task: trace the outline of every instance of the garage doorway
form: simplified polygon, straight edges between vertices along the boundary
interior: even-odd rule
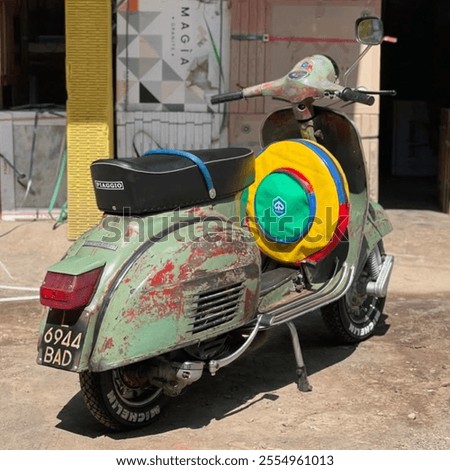
[[[398,38],[398,44],[383,44],[381,58],[381,89],[397,89],[397,97],[381,97],[380,120],[380,145],[379,162],[380,202],[388,208],[409,208],[435,210],[446,210],[442,206],[441,187],[445,178],[439,156],[441,151],[440,138],[443,131],[443,110],[450,108],[450,89],[448,85],[450,73],[450,44],[446,36],[450,27],[450,9],[447,0],[412,0],[406,3],[402,0],[384,0],[382,14],[385,27],[385,33]]]
[[[1,93],[0,108],[7,109],[34,107],[42,105],[65,105],[66,99],[65,81],[64,2],[60,0],[11,0],[6,2],[0,1],[0,12],[2,28],[1,52],[3,57],[1,75]]]

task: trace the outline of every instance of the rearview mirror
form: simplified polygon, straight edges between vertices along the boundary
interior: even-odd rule
[[[377,45],[382,43],[384,35],[383,28],[383,24],[381,20],[377,17],[361,17],[356,20],[356,38],[359,43],[366,45]]]

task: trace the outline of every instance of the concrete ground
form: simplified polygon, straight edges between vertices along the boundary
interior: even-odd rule
[[[278,328],[263,347],[221,371],[213,378],[206,376],[172,404],[153,427],[128,433],[110,434],[90,416],[81,398],[76,374],[40,367],[35,364],[37,333],[41,312],[38,300],[2,302],[7,297],[34,296],[37,292],[25,288],[38,288],[48,266],[59,259],[71,243],[67,241],[65,225],[53,231],[51,222],[0,222],[0,409],[0,448],[5,449],[450,449],[450,443],[450,333],[450,217],[433,210],[390,209],[388,214],[394,225],[394,232],[385,239],[385,249],[396,257],[384,318],[372,338],[356,347],[336,345],[323,326],[319,315],[313,314],[298,319],[297,324],[313,391],[307,394],[298,393],[294,383],[294,361],[287,328]]]

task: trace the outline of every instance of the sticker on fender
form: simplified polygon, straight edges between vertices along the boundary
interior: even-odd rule
[[[47,325],[42,338],[39,354],[39,362],[43,365],[70,370],[75,369],[78,364],[84,337],[83,332],[71,327],[63,326]]]

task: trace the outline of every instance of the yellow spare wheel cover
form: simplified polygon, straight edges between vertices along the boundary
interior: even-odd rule
[[[276,142],[268,146],[257,156],[255,166],[255,182],[248,190],[247,218],[248,226],[262,252],[277,261],[289,264],[297,264],[304,260],[318,261],[332,251],[342,237],[347,227],[349,212],[348,185],[343,170],[334,156],[322,146],[310,140],[299,139]]]

